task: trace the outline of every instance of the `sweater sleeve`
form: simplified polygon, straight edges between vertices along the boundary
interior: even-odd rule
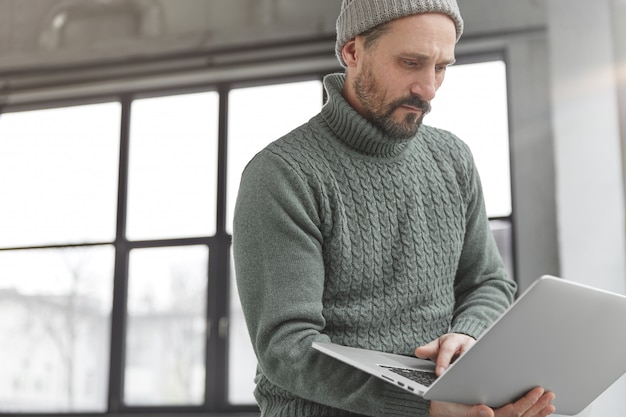
[[[322,239],[318,206],[313,189],[297,168],[268,151],[264,151],[252,160],[243,174],[235,211],[233,241],[233,248],[238,289],[247,325],[262,375],[272,385],[294,397],[352,413],[381,416],[428,416],[428,402],[318,352],[311,347],[313,341],[330,341],[324,333],[325,323],[322,300],[324,289],[325,270],[322,254]],[[277,404],[265,404],[270,408]]]
[[[462,251],[455,280],[455,294],[456,298],[455,309],[451,331],[458,333],[464,333],[476,338],[496,319],[503,313],[513,300],[516,290],[516,283],[508,277],[490,228],[485,206],[482,188],[478,173],[468,150],[467,171],[467,180],[466,229]]]

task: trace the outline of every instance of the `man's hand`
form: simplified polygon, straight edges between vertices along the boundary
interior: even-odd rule
[[[545,417],[555,412],[555,407],[551,404],[556,396],[551,392],[545,392],[543,388],[537,387],[530,391],[523,397],[515,402],[494,410],[484,405],[477,405],[473,406],[461,404],[431,401],[429,413],[430,417]],[[436,375],[441,375],[453,360],[469,348],[476,341],[470,336],[452,333],[444,335],[437,339],[415,350],[416,357],[432,359],[436,364]]]
[[[472,337],[462,334],[448,333],[429,343],[416,349],[414,354],[419,358],[425,359],[427,358],[433,360],[436,364],[435,374],[439,376],[449,367],[450,363],[471,346],[476,341]]]
[[[429,417],[545,417],[555,412],[555,408],[552,404],[555,397],[554,393],[550,392],[545,392],[543,388],[537,387],[530,391],[523,397],[515,402],[494,410],[484,405],[471,406],[467,405],[443,402],[431,401],[429,412]]]

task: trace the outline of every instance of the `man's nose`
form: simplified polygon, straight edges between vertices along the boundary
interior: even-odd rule
[[[429,102],[435,98],[436,92],[438,88],[438,81],[434,69],[432,70],[425,70],[416,75],[416,77],[411,87],[411,93],[419,97],[423,100]]]

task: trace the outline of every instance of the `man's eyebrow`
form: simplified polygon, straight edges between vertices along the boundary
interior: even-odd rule
[[[405,57],[406,58],[413,59],[417,61],[427,61],[431,59],[432,59],[429,55],[418,53],[406,53],[401,55]],[[445,60],[440,63],[448,66],[452,65],[457,62],[455,58],[450,58],[452,59]]]

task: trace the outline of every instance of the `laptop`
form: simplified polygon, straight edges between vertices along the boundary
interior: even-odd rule
[[[313,342],[313,348],[426,399],[469,404],[484,404],[496,408],[517,400],[534,387],[541,386],[557,395],[554,402],[558,414],[577,415],[626,372],[626,296],[597,289],[551,276],[543,276],[537,280],[482,334],[471,348],[466,351],[437,379],[434,375],[434,362],[427,360],[327,343]]]

